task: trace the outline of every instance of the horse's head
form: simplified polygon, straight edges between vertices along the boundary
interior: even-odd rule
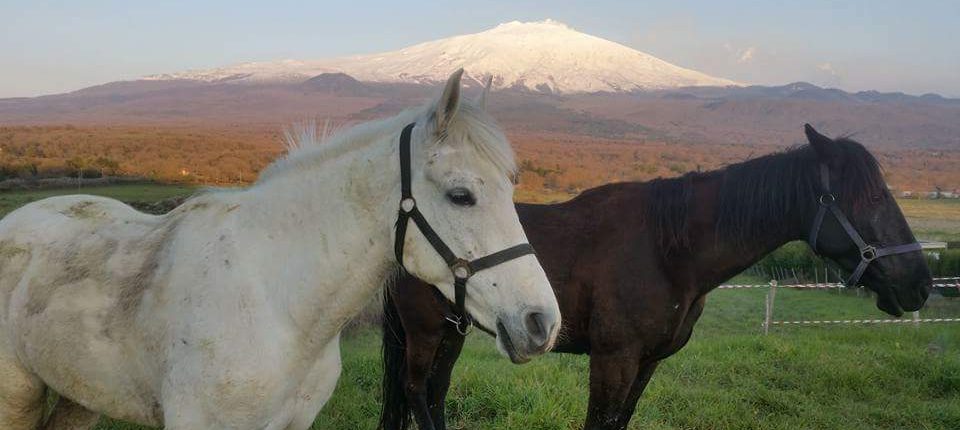
[[[411,134],[411,185],[417,208],[454,255],[465,260],[473,260],[527,242],[512,200],[516,167],[513,152],[505,136],[479,103],[474,104],[461,101],[460,93],[462,69],[450,76],[441,96],[418,121]],[[559,307],[548,280],[535,255],[529,254],[509,258],[470,276],[466,285],[465,309],[477,324],[495,334],[499,349],[514,362],[522,362],[551,348],[560,327]],[[421,230],[411,221],[403,243],[402,264],[411,274],[433,285],[451,301],[455,300],[454,276],[449,261],[445,261]]]
[[[826,167],[826,174],[816,170],[821,195],[819,204],[827,208],[813,246],[821,254],[833,260],[844,269],[853,272],[864,262],[868,262],[860,282],[878,294],[877,307],[891,315],[900,316],[905,311],[919,310],[928,296],[932,283],[931,274],[919,246],[914,244],[916,240],[898,205],[885,184],[877,161],[861,144],[845,138],[835,140],[818,133],[810,124],[805,126],[806,135],[819,163]],[[867,246],[863,247],[856,242],[855,235],[842,225],[842,220],[828,209],[832,202],[848,220],[852,228]],[[823,190],[823,181],[829,181],[829,190]]]

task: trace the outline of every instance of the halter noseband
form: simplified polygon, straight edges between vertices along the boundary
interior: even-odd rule
[[[816,252],[818,236],[825,216],[828,210],[832,213],[849,237],[859,247],[861,260],[844,285],[852,288],[856,286],[870,263],[877,258],[922,250],[921,244],[917,242],[879,248],[873,245],[867,244],[838,206],[836,198],[831,191],[828,165],[820,163],[820,178],[824,192],[818,197],[819,207],[812,226],[808,241],[812,249]]]
[[[454,277],[455,299],[454,308],[451,314],[445,316],[463,336],[468,333],[472,320],[465,308],[466,288],[467,280],[477,272],[529,254],[535,254],[533,247],[527,243],[516,245],[471,261],[456,256],[433,229],[418,208],[411,189],[411,135],[416,123],[411,123],[404,128],[400,136],[401,194],[396,230],[394,250],[398,264],[403,267],[404,240],[409,220],[412,219],[421,232],[436,251],[445,261]]]

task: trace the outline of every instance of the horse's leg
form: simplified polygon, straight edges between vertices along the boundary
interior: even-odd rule
[[[98,413],[91,411],[76,403],[66,398],[61,396],[54,406],[52,414],[43,427],[44,430],[88,430],[93,428],[99,420],[100,416]]]
[[[434,288],[410,276],[402,276],[395,282],[393,293],[387,295],[384,307],[384,356],[385,370],[392,375],[385,378],[384,408],[380,423],[385,430],[399,430],[406,425],[407,414],[411,411],[420,430],[436,430],[435,424],[431,418],[430,403],[428,397],[428,386],[437,352],[441,347],[449,323],[443,316],[447,306],[446,300],[436,292]],[[395,391],[402,391],[402,400],[398,400]],[[402,360],[398,360],[398,351],[403,351]]]
[[[35,430],[42,419],[45,396],[45,385],[39,378],[25,370],[19,363],[8,357],[5,351],[0,351],[0,429],[11,430]]]
[[[642,366],[632,387],[630,393],[625,401],[619,414],[619,421],[616,429],[626,429],[635,411],[637,403],[650,380],[660,361],[654,361]]]
[[[431,418],[427,388],[437,351],[443,338],[438,334],[411,337],[408,330],[407,360],[405,384],[405,389],[408,400],[412,406],[412,411],[419,430],[437,430]]]
[[[590,393],[585,430],[620,430],[620,414],[631,394],[640,369],[640,364],[638,355],[629,351],[623,351],[616,353],[603,353],[595,352],[591,354],[590,363]]]
[[[445,430],[445,401],[450,384],[453,368],[461,352],[465,337],[458,332],[451,324],[444,336],[435,358],[432,374],[428,382],[428,396],[430,413],[436,430]]]

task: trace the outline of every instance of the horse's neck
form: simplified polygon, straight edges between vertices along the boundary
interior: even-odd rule
[[[272,294],[298,327],[310,336],[323,338],[335,333],[369,301],[393,269],[391,233],[399,197],[399,168],[396,147],[389,142],[381,142],[356,150],[341,154],[320,167],[277,175],[249,190],[249,204],[245,206],[245,224],[252,226],[252,246],[259,248],[258,254],[280,263],[262,268],[261,272]]]
[[[716,175],[694,184],[694,207],[692,212],[690,225],[693,230],[691,236],[694,240],[688,263],[694,266],[685,268],[685,273],[693,274],[694,279],[693,283],[700,293],[708,292],[720,284],[750,267],[767,255],[786,243],[805,238],[806,214],[794,212],[780,219],[783,227],[772,231],[758,231],[743,235],[745,239],[741,241],[725,240],[720,230],[726,227],[718,224],[719,207],[720,203],[719,192],[722,179],[722,175]]]

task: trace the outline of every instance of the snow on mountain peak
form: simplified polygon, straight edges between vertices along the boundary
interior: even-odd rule
[[[549,18],[541,21],[526,22],[514,21],[500,24],[488,31],[507,31],[516,29],[533,30],[555,30],[559,29],[566,30],[574,30],[570,26],[564,23]]]
[[[495,88],[513,88],[556,93],[613,92],[693,86],[717,86],[738,85],[734,82],[680,67],[617,43],[576,31],[564,23],[548,19],[540,22],[507,22],[483,32],[452,37],[419,44],[391,52],[315,61],[286,60],[273,62],[248,63],[217,69],[151,76],[146,79],[187,79],[209,81],[301,81],[322,73],[343,72],[361,81],[386,82],[410,82],[432,84],[443,82],[453,70],[463,67],[468,77],[478,82],[492,75]]]

